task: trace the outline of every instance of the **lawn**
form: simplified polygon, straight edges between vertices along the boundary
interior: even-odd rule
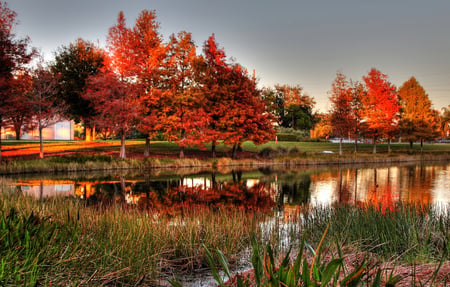
[[[94,154],[103,154],[117,157],[119,152],[120,141],[116,140],[110,140],[106,141],[94,141],[90,142],[80,141],[48,141],[44,142],[44,152],[46,156],[65,155],[77,153]],[[336,143],[326,142],[276,142],[272,141],[262,145],[257,146],[250,142],[245,142],[242,147],[241,158],[253,157],[260,151],[268,148],[276,150],[279,149],[284,149],[288,151],[293,149],[305,155],[311,155],[320,154],[327,150],[337,154],[340,146]],[[35,141],[11,140],[4,140],[2,143],[2,157],[13,159],[28,159],[37,158],[39,154],[39,142]],[[179,152],[180,148],[177,144],[163,141],[152,141],[150,147],[150,152],[152,157],[177,157]],[[126,144],[128,158],[142,158],[145,144],[144,140],[130,140]],[[188,147],[185,152],[186,156],[203,159],[211,157],[211,145],[208,144],[203,147]],[[450,152],[450,144],[424,144],[423,151],[426,153],[446,153]],[[391,144],[392,154],[407,153],[409,147],[407,143],[397,144]],[[231,157],[231,148],[224,145],[217,145],[218,157]],[[359,153],[366,154],[372,153],[373,144],[359,144],[358,149]],[[350,154],[354,153],[354,144],[343,144],[343,150],[345,154]],[[377,153],[386,155],[388,148],[387,144],[377,144]],[[414,153],[420,153],[420,145],[416,144],[414,147]]]

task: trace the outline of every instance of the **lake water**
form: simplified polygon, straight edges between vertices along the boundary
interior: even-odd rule
[[[142,172],[124,171],[113,173],[80,173],[3,177],[3,181],[13,186],[17,191],[41,199],[53,196],[64,196],[77,198],[89,204],[110,204],[119,202],[145,209],[150,209],[159,212],[173,212],[183,206],[207,205],[212,208],[235,208],[268,211],[276,210],[273,217],[263,224],[263,230],[270,230],[276,223],[281,240],[281,245],[290,246],[288,233],[292,228],[289,218],[299,215],[305,205],[310,207],[340,204],[375,204],[387,209],[399,202],[441,205],[444,210],[450,206],[450,164],[435,164],[434,163],[390,166],[340,166],[292,169],[262,169],[249,171],[235,170],[206,171],[202,170],[167,170],[161,169]],[[210,275],[197,275],[183,279],[186,286],[209,286],[214,281]],[[243,264],[243,270],[250,267]]]
[[[414,165],[364,167],[347,166],[292,169],[264,169],[249,171],[230,170],[223,171],[181,170],[152,170],[145,172],[98,173],[25,176],[4,178],[19,191],[40,198],[58,195],[77,197],[90,203],[120,201],[132,205],[139,205],[149,208],[167,207],[169,201],[173,204],[187,202],[212,205],[234,204],[243,208],[271,208],[275,205],[287,213],[296,211],[299,206],[306,204],[313,206],[345,203],[352,204],[360,204],[371,203],[387,207],[398,202],[433,204],[441,204],[446,205],[450,203],[450,164],[422,164]],[[239,189],[245,189],[246,196],[239,195]]]

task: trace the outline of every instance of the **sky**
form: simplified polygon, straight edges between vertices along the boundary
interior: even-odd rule
[[[16,35],[30,37],[32,46],[40,49],[46,59],[52,59],[59,47],[68,45],[79,38],[94,42],[105,48],[108,31],[116,22],[119,12],[123,10],[129,27],[134,26],[135,20],[142,10],[155,10],[161,33],[166,40],[172,34],[182,31],[191,32],[199,53],[208,37],[214,33],[219,46],[223,48],[227,56],[256,74],[260,87],[272,87],[276,84],[300,85],[305,93],[316,100],[316,110],[326,112],[329,108],[329,90],[338,70],[350,79],[359,82],[374,67],[388,76],[390,82],[399,87],[413,75],[426,90],[435,109],[450,106],[450,0],[279,0],[75,0],[7,0],[8,7],[17,13],[18,24],[15,31]]]

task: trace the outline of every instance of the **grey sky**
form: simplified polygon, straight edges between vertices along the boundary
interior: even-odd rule
[[[307,94],[314,97],[318,103],[317,108],[324,112],[328,107],[328,92],[338,70],[354,80],[360,80],[373,66],[388,75],[391,82],[398,86],[414,75],[428,93],[436,109],[448,106],[450,101],[450,1],[446,0],[296,0],[238,0],[146,0],[8,0],[8,7],[18,13],[19,25],[16,32],[21,36],[27,35],[31,38],[33,46],[40,48],[48,59],[61,45],[67,45],[80,37],[104,45],[108,29],[115,24],[119,11],[124,11],[129,26],[134,25],[135,19],[142,9],[154,10],[161,25],[161,32],[165,38],[182,30],[191,32],[200,52],[204,41],[214,32],[221,47],[225,49],[227,56],[232,57],[250,71],[255,70],[261,86],[272,86],[278,83],[302,86]]]

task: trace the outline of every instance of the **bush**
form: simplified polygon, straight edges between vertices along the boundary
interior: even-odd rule
[[[275,149],[271,147],[265,147],[258,152],[258,156],[263,157],[261,158],[271,159],[289,154],[289,150],[287,148],[280,146]]]
[[[70,163],[74,162],[78,163],[95,162],[111,162],[112,160],[111,156],[107,155],[100,154],[98,155],[89,156],[82,154],[77,154],[79,153],[67,156],[53,157],[50,160],[55,163]]]

